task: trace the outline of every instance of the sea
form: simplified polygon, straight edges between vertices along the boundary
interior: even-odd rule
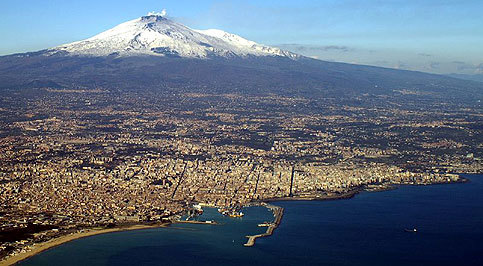
[[[470,180],[466,183],[419,186],[401,186],[394,190],[378,192],[363,192],[351,199],[324,201],[284,201],[272,203],[284,207],[284,215],[281,223],[272,236],[258,239],[253,247],[244,247],[246,236],[264,232],[266,228],[256,226],[260,223],[273,220],[272,212],[261,206],[245,208],[243,218],[231,218],[223,216],[213,208],[205,208],[201,220],[216,220],[218,225],[177,224],[164,228],[119,232],[93,236],[66,243],[23,261],[19,265],[215,265],[415,265],[483,265],[483,175],[462,175]],[[418,232],[406,232],[415,228]]]

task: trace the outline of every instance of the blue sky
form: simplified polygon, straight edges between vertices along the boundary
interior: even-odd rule
[[[144,15],[148,12],[167,9],[169,17],[191,27],[200,29],[217,28],[237,34],[260,43],[277,46],[303,54],[325,60],[374,65],[439,73],[452,73],[483,74],[483,0],[384,0],[304,0],[276,1],[272,0],[216,1],[186,1],[98,0],[69,1],[51,0],[0,0],[0,55],[37,50],[87,38],[125,21]]]

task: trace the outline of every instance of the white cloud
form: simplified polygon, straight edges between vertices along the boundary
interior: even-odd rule
[[[160,12],[150,12],[149,11],[148,16],[160,16],[164,17],[168,14],[167,13],[166,9],[164,9]]]

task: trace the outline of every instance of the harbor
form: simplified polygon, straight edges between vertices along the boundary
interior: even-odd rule
[[[278,227],[281,222],[282,216],[283,218],[283,213],[284,209],[281,207],[269,204],[267,204],[264,206],[270,209],[271,209],[274,215],[274,221],[271,223],[267,223],[267,222],[257,225],[261,227],[266,225],[267,229],[266,232],[262,234],[253,235],[245,236],[248,238],[247,243],[244,244],[245,247],[249,247],[254,246],[255,243],[257,238],[265,237],[270,236],[272,235],[274,230]]]

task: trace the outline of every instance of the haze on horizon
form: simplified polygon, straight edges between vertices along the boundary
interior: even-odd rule
[[[244,1],[179,1],[174,2],[110,0],[101,2],[89,0],[78,3],[55,0],[41,2],[30,0],[20,2],[8,0],[1,3],[0,32],[2,39],[0,46],[0,55],[39,50],[87,38],[128,20],[144,15],[148,12],[167,9],[169,17],[192,28],[202,29],[217,28],[239,35],[251,40],[323,60],[372,65],[437,73],[483,74],[483,18],[480,13],[483,8],[483,2],[475,0],[456,1],[452,0],[405,1],[395,0],[388,1],[370,0],[364,2],[353,0],[331,0],[327,1],[305,0],[280,2],[271,0],[261,2],[252,0]]]

